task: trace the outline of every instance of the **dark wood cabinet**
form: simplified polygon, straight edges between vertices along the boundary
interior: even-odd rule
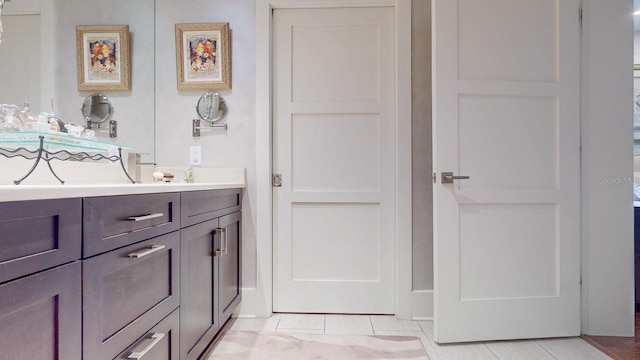
[[[80,259],[82,220],[82,198],[70,199],[41,200],[17,202],[0,202],[0,283],[75,260]]]
[[[240,189],[225,189],[223,190],[211,190],[203,191],[183,192],[181,196],[181,227],[185,227],[235,212],[241,210],[241,193]]]
[[[181,229],[181,286],[180,345],[181,359],[187,360],[198,359],[208,348],[222,326],[229,318],[241,300],[241,236],[240,190],[194,192],[187,194],[181,200],[183,221],[190,225]]]
[[[179,282],[180,278],[180,245],[179,232],[176,231],[83,260],[83,359],[88,360],[113,359],[136,339],[146,332],[168,314],[179,306],[180,298]]]
[[[180,193],[159,193],[153,194],[127,195],[85,198],[83,210],[83,257],[88,257],[143,240],[180,229]]]
[[[214,338],[239,304],[241,297],[241,189],[211,190],[10,202],[0,202],[0,336],[1,358],[45,360],[75,359],[96,360],[131,359],[178,360],[201,359],[209,349]]]
[[[197,359],[206,348],[220,328],[218,293],[218,267],[219,259],[215,253],[220,251],[220,240],[217,234],[218,220],[214,219],[181,230],[181,304],[180,335],[181,359],[186,360]]]
[[[179,359],[179,309],[176,309],[168,316],[148,331],[133,344],[115,358],[119,360],[144,359],[161,360],[174,360]]]
[[[81,268],[79,260],[0,285],[0,358],[7,359],[57,360],[62,359],[81,359],[81,289]]]
[[[219,227],[222,231],[222,237],[220,241],[223,242],[223,254],[219,258],[218,270],[219,293],[218,297],[219,301],[219,313],[220,319],[223,324],[228,320],[241,301],[241,214],[239,211],[219,218]]]

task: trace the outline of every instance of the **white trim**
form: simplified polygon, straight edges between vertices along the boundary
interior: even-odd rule
[[[271,183],[272,161],[272,151],[271,140],[272,136],[271,121],[271,67],[272,61],[271,46],[272,8],[270,0],[256,0],[256,178],[256,245],[257,249],[256,266],[257,276],[254,300],[243,299],[242,314],[250,313],[260,317],[269,317],[272,312],[272,286],[273,282],[272,273],[272,190]]]
[[[396,283],[396,302],[395,313],[398,318],[408,319],[417,314],[412,311],[411,303],[413,299],[412,292],[412,161],[411,145],[412,133],[411,127],[412,123],[411,60],[411,1],[397,1],[396,6],[396,59],[397,63],[396,86],[396,176]]]
[[[411,292],[410,299],[410,312],[412,320],[434,320],[434,290],[422,290]]]
[[[632,75],[633,43],[632,2],[622,0],[616,1],[582,0],[583,18],[581,46],[582,44],[582,160],[582,333],[590,335],[615,336],[633,336],[635,327],[634,312],[634,266],[632,182],[606,183],[602,179],[627,179],[633,176],[632,129],[633,108],[629,105],[633,96],[633,80]],[[610,94],[624,94],[614,97]]]
[[[397,141],[396,156],[397,161],[396,176],[396,241],[396,314],[404,319],[411,317],[411,207],[411,29],[411,0],[349,0],[345,1],[329,0],[256,0],[256,176],[256,211],[257,281],[255,290],[244,289],[240,316],[254,315],[258,317],[266,317],[271,315],[273,306],[273,223],[271,175],[272,171],[272,112],[271,81],[272,55],[271,51],[272,31],[272,9],[277,8],[295,8],[392,6],[396,9],[397,23],[396,44],[398,71],[396,76],[397,116],[397,134],[404,141]]]

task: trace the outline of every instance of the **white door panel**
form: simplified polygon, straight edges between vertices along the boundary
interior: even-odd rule
[[[434,168],[438,175],[434,190],[435,316],[436,341],[451,342],[580,335],[580,240],[579,65],[579,41],[578,0],[493,0],[480,2],[473,0],[433,0],[434,46]],[[446,171],[471,178],[442,184],[439,173]]]
[[[274,172],[282,174],[282,187],[274,189],[274,312],[394,313],[394,225],[394,147],[395,110],[394,81],[394,15],[393,8],[378,7],[374,8],[274,9],[274,143]]]

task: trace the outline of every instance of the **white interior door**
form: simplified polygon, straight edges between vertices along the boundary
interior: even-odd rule
[[[438,342],[450,342],[580,335],[580,208],[579,47],[580,41],[579,0],[432,0],[434,32],[434,167],[437,177],[434,187],[435,305],[435,337]],[[443,184],[442,171],[471,178]]]
[[[274,188],[274,312],[360,313],[393,313],[395,293],[394,280],[394,146],[395,111],[394,10],[389,7],[362,8],[274,9],[274,25],[273,132],[274,172],[282,174],[282,187]]]

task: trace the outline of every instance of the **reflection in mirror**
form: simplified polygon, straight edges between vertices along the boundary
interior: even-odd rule
[[[219,121],[225,117],[228,109],[224,100],[219,93],[207,92],[201,96],[197,104],[196,109],[199,117],[203,120],[213,123]]]
[[[141,162],[155,162],[155,143],[154,130],[155,122],[155,0],[115,0],[111,1],[95,0],[5,0],[2,12],[3,42],[0,48],[0,103],[18,104],[29,102],[33,113],[52,112],[51,99],[54,103],[56,115],[66,123],[82,124],[87,120],[79,110],[84,99],[93,92],[79,91],[76,85],[77,79],[76,25],[105,25],[128,24],[130,32],[130,62],[132,77],[132,87],[130,91],[114,91],[106,94],[117,111],[110,119],[101,124],[101,128],[108,128],[107,124],[118,115],[119,136],[112,141],[134,147],[135,152],[143,154]],[[104,130],[95,135],[102,140],[108,140],[111,135]]]
[[[113,111],[113,107],[109,99],[105,96],[101,94],[93,94],[85,98],[82,107],[82,113],[87,123],[87,127],[90,128],[93,124],[97,124],[100,128],[99,124],[109,119],[112,115]]]

